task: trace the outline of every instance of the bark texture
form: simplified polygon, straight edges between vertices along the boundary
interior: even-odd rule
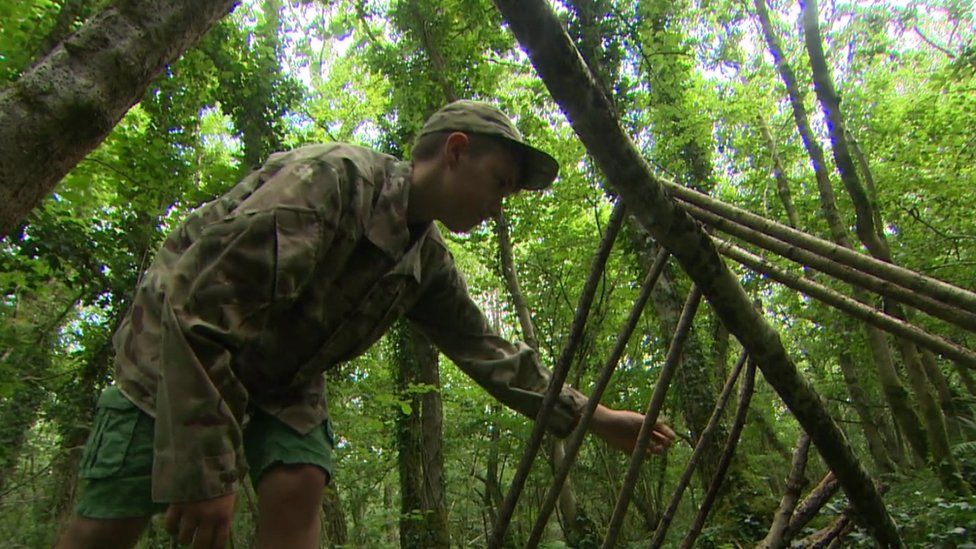
[[[666,249],[671,252],[708,299],[716,313],[760,366],[764,375],[812,438],[825,460],[834,471],[879,542],[889,546],[902,546],[897,530],[868,474],[860,464],[843,433],[829,415],[821,398],[799,372],[787,354],[777,334],[763,318],[734,276],[721,259],[709,237],[668,195],[660,178],[654,176],[635,145],[624,133],[608,100],[602,93],[551,9],[542,1],[495,0],[497,5],[555,99],[567,115],[576,132],[633,214]]]
[[[0,237],[8,234],[55,186],[82,158],[100,144],[131,106],[138,102],[150,83],[165,67],[196,42],[218,20],[229,13],[236,0],[122,0],[114,3],[92,18],[77,32],[67,38],[0,94]]]

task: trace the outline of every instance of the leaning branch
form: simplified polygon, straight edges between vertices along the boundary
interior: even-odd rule
[[[794,511],[801,492],[807,481],[804,475],[811,441],[809,435],[803,432],[799,438],[792,462],[790,471],[787,478],[785,490],[767,535],[758,547],[766,549],[779,549],[785,546],[789,540],[784,535]]]
[[[554,507],[560,491],[577,456],[595,411],[619,361],[637,325],[655,284],[665,268],[669,256],[667,251],[661,250],[649,270],[643,282],[638,296],[626,321],[619,332],[613,349],[603,366],[578,424],[566,444],[564,459],[555,473],[554,478],[547,492],[525,547],[532,548],[538,545]]]
[[[906,304],[931,315],[971,331],[976,331],[976,315],[936,300],[855,268],[847,266],[803,248],[767,235],[727,218],[690,203],[686,203],[686,208],[694,217],[719,230],[742,239],[806,267],[810,267],[838,279]]]
[[[837,492],[839,488],[839,483],[835,475],[829,471],[812,491],[797,505],[783,534],[783,539],[787,541],[791,540],[812,520]]]
[[[899,266],[888,263],[819,238],[712,198],[702,193],[671,182],[665,182],[669,193],[680,200],[694,205],[742,225],[855,269],[865,272],[918,293],[926,295],[947,305],[961,308],[976,315],[976,294],[964,289]]]
[[[684,492],[688,485],[707,444],[710,444],[713,434],[720,420],[738,377],[748,358],[747,353],[742,353],[727,379],[709,420],[696,443],[693,453],[686,466],[673,493],[668,507],[656,526],[650,546],[655,548],[660,547],[663,543],[672,520],[678,508]]]
[[[716,244],[720,253],[786,286],[832,306],[854,318],[922,346],[971,368],[976,369],[976,353],[968,349],[922,330],[902,320],[885,314],[852,298],[843,295],[822,285],[774,266],[769,262],[727,241],[715,238]]]

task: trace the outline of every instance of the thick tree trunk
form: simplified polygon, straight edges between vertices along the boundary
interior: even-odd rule
[[[53,189],[60,179],[103,140],[131,106],[138,102],[152,80],[170,63],[191,46],[218,20],[231,10],[236,0],[125,0],[114,3],[95,16],[21,76],[14,84],[0,92],[0,236],[6,235]]]
[[[891,437],[883,438],[877,424],[885,425],[884,419],[876,414],[872,414],[865,391],[858,383],[858,377],[848,350],[842,350],[837,357],[851,401],[859,418],[872,458],[882,473],[893,472],[893,464],[884,444]],[[792,199],[791,190],[779,157],[776,144],[773,139],[764,118],[759,116],[757,122],[770,153],[773,167],[773,174],[777,184],[777,193],[786,213],[789,226],[794,229],[799,229],[799,217]],[[767,544],[775,543],[776,538],[771,538],[778,529],[785,528],[785,523],[780,527],[775,521],[766,540]],[[814,274],[810,268],[810,261],[803,261],[804,276],[812,279]],[[848,321],[843,324],[849,327],[852,323]],[[792,506],[788,510],[792,514]]]
[[[875,225],[875,220],[867,194],[860,182],[855,165],[849,152],[845,135],[845,125],[840,109],[839,98],[835,92],[830,72],[825,60],[820,37],[816,0],[802,0],[803,13],[802,17],[806,48],[808,52],[813,75],[814,88],[822,106],[831,140],[833,156],[843,183],[854,204],[856,233],[859,239],[873,256],[887,261],[891,260],[890,249],[879,233]]]
[[[402,321],[393,331],[395,353],[393,363],[395,385],[401,405],[396,411],[396,431],[400,488],[400,506],[399,529],[400,547],[407,549],[450,546],[450,539],[447,524],[444,492],[442,440],[440,430],[441,419],[438,408],[433,419],[428,419],[425,432],[423,415],[427,393],[437,391],[438,387],[430,383],[438,380],[436,373],[437,365],[437,353],[421,334]],[[423,394],[417,389],[421,383],[427,385]],[[426,409],[430,412],[433,403],[428,397]]]
[[[324,545],[331,548],[345,546],[348,542],[348,533],[345,515],[336,485],[335,479],[332,479],[329,486],[326,487],[322,500],[323,522],[322,532]]]
[[[802,376],[788,356],[777,334],[762,317],[735,277],[721,259],[707,234],[667,195],[663,182],[654,176],[634,144],[621,129],[611,106],[596,86],[572,43],[548,5],[540,1],[495,0],[504,18],[526,51],[544,82],[571,122],[576,132],[633,214],[665,248],[674,255],[708,299],[717,315],[759,364],[766,378],[813,439],[825,461],[835,473],[878,541],[889,546],[902,546],[897,530],[869,476],[860,464],[841,430],[833,421],[820,397]]]

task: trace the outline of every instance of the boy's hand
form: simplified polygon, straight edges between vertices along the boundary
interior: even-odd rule
[[[232,515],[234,510],[235,494],[231,493],[226,495],[211,499],[193,502],[171,504],[168,509],[165,522],[167,531],[173,536],[177,536],[179,543],[185,545],[193,542],[192,549],[222,549],[225,545],[229,536]]]
[[[599,404],[594,413],[589,430],[594,434],[605,440],[611,446],[629,454],[634,449],[643,420],[645,416],[635,412],[623,410],[614,410]],[[655,454],[663,453],[671,444],[675,437],[674,431],[666,424],[659,420],[655,425],[648,448],[648,452]]]

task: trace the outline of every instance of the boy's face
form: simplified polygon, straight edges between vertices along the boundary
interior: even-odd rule
[[[488,218],[497,216],[501,210],[502,199],[516,192],[519,179],[519,166],[511,151],[499,148],[473,155],[467,150],[462,151],[449,165],[445,175],[449,191],[441,221],[453,232],[467,232]]]

